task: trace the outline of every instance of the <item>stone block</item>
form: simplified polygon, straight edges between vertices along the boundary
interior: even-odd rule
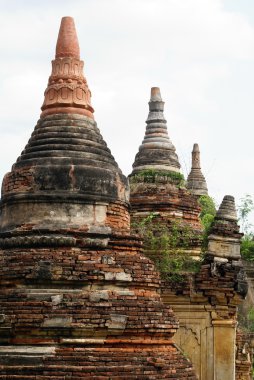
[[[59,327],[59,328],[63,327],[67,327],[71,326],[72,322],[72,317],[55,317],[51,318],[48,318],[44,320],[43,325],[45,327]]]

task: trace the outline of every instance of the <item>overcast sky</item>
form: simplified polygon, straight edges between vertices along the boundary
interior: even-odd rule
[[[38,119],[54,53],[61,16],[73,16],[76,23],[82,58],[85,62],[85,75],[92,93],[92,104],[95,109],[95,117],[102,134],[124,174],[128,175],[144,134],[151,86],[159,86],[165,105],[165,112],[170,137],[176,148],[182,167],[182,172],[186,176],[190,169],[192,145],[196,142],[200,144],[203,173],[206,177],[210,194],[219,203],[225,194],[234,195],[238,200],[247,193],[253,195],[254,183],[254,135],[253,131],[254,117],[253,107],[254,91],[254,0],[54,0],[0,0],[0,49],[1,53],[0,68],[0,113],[1,117],[0,132],[0,177],[10,170],[26,143]]]

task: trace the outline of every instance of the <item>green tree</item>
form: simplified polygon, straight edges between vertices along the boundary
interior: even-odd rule
[[[202,246],[204,251],[207,249],[208,241],[208,236],[210,232],[211,226],[213,222],[214,218],[216,214],[216,208],[214,200],[210,196],[206,195],[202,195],[199,199],[198,201],[201,207],[201,212],[199,218],[200,216],[201,223],[204,229]]]
[[[213,198],[207,195],[201,195],[199,199],[199,203],[201,207],[201,211],[200,215],[201,221],[206,215],[210,215],[214,217],[216,213],[216,208],[215,203]]]
[[[190,273],[197,272],[200,267],[200,262],[191,258],[188,251],[192,246],[194,240],[201,238],[192,229],[191,227],[176,220],[172,220],[168,223],[163,223],[160,219],[158,213],[153,212],[146,217],[137,222],[132,222],[132,227],[134,230],[142,235],[143,239],[145,254],[152,259],[160,273],[162,278],[171,281],[179,283],[185,281],[185,273]]]
[[[242,231],[244,234],[248,234],[250,233],[250,229],[252,226],[253,225],[249,223],[249,215],[254,209],[254,203],[252,198],[251,195],[247,194],[245,196],[240,199],[240,203],[237,209],[239,221],[242,227]]]
[[[238,215],[238,219],[241,225],[244,236],[241,242],[241,254],[243,258],[244,259],[248,261],[254,261],[254,235],[252,230],[251,232],[252,225],[249,221],[249,217],[250,213],[254,210],[254,203],[252,197],[248,194],[245,195],[245,196],[240,199],[240,203],[238,207],[237,208]]]

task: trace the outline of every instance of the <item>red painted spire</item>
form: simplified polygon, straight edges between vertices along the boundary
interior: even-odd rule
[[[42,107],[42,117],[52,114],[71,113],[84,115],[93,118],[93,113],[94,111],[91,105],[91,94],[86,79],[83,74],[83,70],[84,62],[80,58],[80,53],[78,40],[75,27],[74,20],[72,17],[63,17],[61,23],[56,46],[56,53],[55,60],[52,61],[52,72],[49,78],[48,85],[45,91],[45,98]]]
[[[56,58],[71,57],[73,57],[79,59],[80,57],[80,52],[78,39],[75,26],[74,19],[71,17],[67,16],[62,18],[58,36],[58,38],[56,46]]]

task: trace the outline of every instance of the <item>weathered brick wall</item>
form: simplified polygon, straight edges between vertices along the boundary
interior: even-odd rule
[[[131,183],[131,190],[130,200],[131,206],[131,216],[134,221],[145,213],[159,212],[163,219],[167,220],[172,219],[180,220],[195,229],[200,231],[202,229],[199,218],[200,208],[195,197],[189,193],[186,189],[178,187],[169,183]]]
[[[205,304],[214,306],[216,311],[216,306],[226,306],[220,313],[222,318],[236,318],[237,306],[241,303],[246,291],[246,286],[245,283],[242,289],[239,280],[242,272],[242,268],[234,265],[233,263],[215,263],[212,261],[207,260],[202,264],[198,273],[194,274],[182,274],[182,281],[174,282],[163,281],[162,286],[162,297],[167,299],[168,297],[181,296],[186,297],[186,302],[194,304]]]
[[[163,178],[158,177],[155,183],[147,183],[145,182],[133,183],[131,178],[131,191],[130,195],[131,209],[131,220],[134,231],[140,231],[139,225],[144,227],[140,228],[153,230],[152,225],[154,225],[154,236],[159,236],[161,232],[167,230],[170,236],[172,228],[176,227],[179,232],[182,230],[184,236],[189,230],[188,248],[183,240],[184,254],[192,257],[199,258],[201,253],[202,235],[202,229],[199,217],[200,207],[195,196],[191,195],[187,190],[173,183],[171,179]],[[156,260],[162,253],[158,250],[154,250],[153,252],[148,249],[146,255]],[[152,224],[150,225],[144,225],[144,220],[152,216]]]
[[[111,227],[111,228],[115,230],[119,230],[128,229],[130,225],[130,216],[128,208],[124,207],[120,202],[118,203],[114,203],[110,204],[107,208],[106,221],[106,225]]]
[[[13,172],[7,173],[4,178],[3,180],[2,187],[2,196],[10,193],[23,192],[27,192],[31,190],[34,184],[33,177],[33,169],[30,167],[23,167]]]
[[[254,334],[244,332],[240,330],[238,330],[236,336],[236,379],[234,380],[252,380],[252,372],[253,354],[252,339],[253,341]]]
[[[125,235],[119,234],[107,242],[98,239],[90,240],[89,246],[77,247],[52,247],[52,242],[45,248],[7,248],[0,251],[0,274],[2,286],[0,292],[1,313],[0,326],[2,347],[0,347],[0,378],[33,379],[40,375],[42,379],[84,378],[105,379],[195,379],[190,363],[175,347],[171,340],[178,326],[171,309],[162,304],[158,290],[160,285],[159,275],[149,259],[140,254],[140,241]]]
[[[35,368],[35,366],[26,366],[20,364],[12,367],[12,370],[6,370],[0,374],[0,379],[39,380],[64,380],[68,379],[75,380],[85,379],[108,380],[126,380],[135,379],[150,380],[175,379],[194,380],[197,378],[191,374],[191,369],[185,367],[189,364],[172,345],[170,352],[167,346],[161,348],[158,354],[155,349],[150,351],[148,347],[144,345],[118,345],[118,348],[111,347],[109,343],[106,347],[102,347],[94,346],[93,348],[79,347],[67,347],[59,348],[45,355],[45,359]]]

